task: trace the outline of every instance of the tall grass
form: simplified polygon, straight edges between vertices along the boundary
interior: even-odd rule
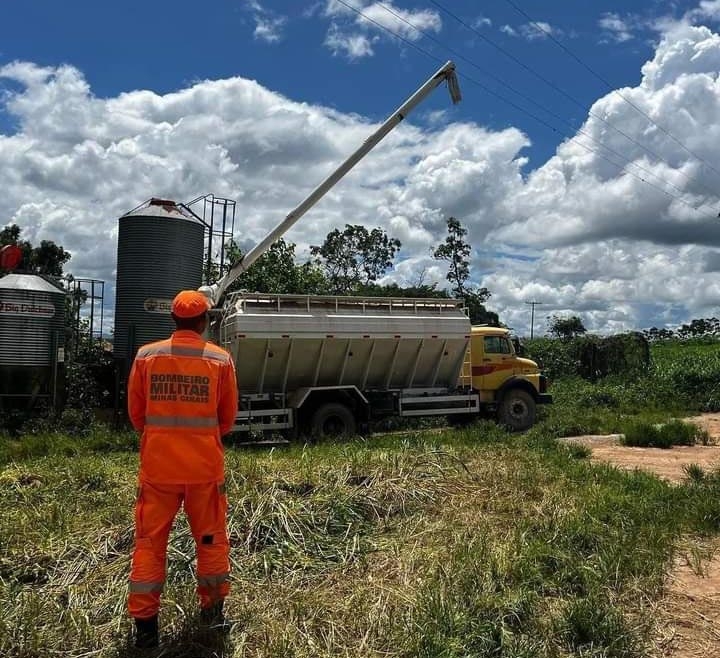
[[[571,655],[639,658],[647,653],[654,626],[648,604],[659,595],[675,541],[686,534],[716,532],[720,518],[720,479],[708,475],[682,487],[671,487],[648,475],[624,473],[590,463],[554,441],[542,426],[523,436],[510,436],[488,422],[460,431],[396,436],[263,452],[230,450],[227,454],[233,589],[227,608],[236,624],[226,640],[203,638],[196,622],[193,589],[193,543],[187,524],[181,520],[172,533],[167,586],[161,618],[164,656],[379,656],[449,658],[469,656],[548,657]],[[131,452],[93,452],[83,449],[78,454],[15,460],[0,469],[0,653],[9,658],[36,656],[127,656],[130,625],[124,610],[132,533],[132,512],[136,455]]]
[[[675,419],[666,423],[658,424],[652,424],[634,421],[625,427],[621,441],[623,445],[638,447],[646,447],[669,448],[673,446],[692,446],[698,444],[708,445],[710,438],[707,432],[696,425],[691,423],[686,423]]]
[[[651,345],[651,367],[647,373],[634,376],[611,376],[594,383],[576,376],[564,375],[550,383],[555,402],[552,406],[541,410],[544,427],[555,436],[568,436],[580,434],[623,432],[630,419],[649,425],[664,422],[672,417],[701,412],[720,410],[720,342],[675,340]],[[552,343],[554,351],[563,351],[563,342],[544,340]],[[553,358],[555,365],[565,363],[556,354]],[[572,363],[565,366],[572,372]],[[547,346],[542,342],[542,349],[547,351]]]
[[[227,450],[227,471],[233,588],[227,610],[235,625],[227,638],[206,637],[198,626],[193,589],[194,544],[187,523],[181,518],[172,532],[161,624],[164,656],[328,657],[332,656],[550,658],[573,655],[600,658],[640,658],[650,654],[655,620],[651,608],[663,590],[664,577],[677,541],[688,536],[717,534],[720,524],[720,474],[689,468],[687,485],[673,487],[648,474],[623,472],[585,460],[587,451],[558,444],[554,438],[567,432],[622,431],[631,419],[651,425],[705,404],[704,387],[690,386],[691,376],[670,390],[671,373],[689,367],[702,380],[705,366],[667,348],[646,378],[630,381],[609,379],[594,385],[575,378],[554,383],[555,402],[531,432],[513,437],[487,421],[459,431],[414,432],[277,450]],[[129,656],[130,621],[125,613],[137,461],[135,436],[92,428],[81,439],[51,432],[0,442],[0,657],[21,658],[46,656],[116,658]]]

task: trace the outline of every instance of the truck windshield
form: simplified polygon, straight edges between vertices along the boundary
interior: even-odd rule
[[[484,339],[484,352],[490,354],[512,354],[512,349],[509,341],[507,338],[499,336],[486,336]]]

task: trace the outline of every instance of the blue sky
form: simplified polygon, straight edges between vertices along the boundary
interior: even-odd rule
[[[112,313],[117,217],[153,195],[187,201],[209,191],[237,200],[241,243],[256,243],[393,110],[448,58],[457,61],[464,100],[453,108],[445,91],[436,92],[288,234],[302,257],[331,230],[348,222],[382,227],[404,244],[392,278],[402,283],[444,282],[444,270],[428,253],[444,236],[445,219],[452,214],[466,225],[473,248],[472,278],[492,291],[490,307],[519,332],[527,329],[526,299],[542,300],[544,313],[579,314],[590,329],[603,332],[673,324],[720,313],[720,200],[715,193],[720,183],[720,37],[720,0],[595,0],[496,0],[484,3],[461,0],[280,0],[100,2],[95,0],[6,2],[0,27],[0,170],[7,222],[18,223],[30,240],[53,239],[72,252],[71,273],[107,280],[108,318]],[[412,43],[401,42],[347,8],[350,4]],[[612,90],[618,90],[644,112],[640,114]],[[562,89],[562,94],[538,79],[538,74]],[[540,33],[521,12],[543,25]],[[547,32],[573,53],[561,50]]]
[[[322,16],[322,3],[284,0],[262,0],[261,10],[245,0],[171,1],[126,0],[122,2],[28,0],[13,2],[0,25],[0,64],[20,59],[51,67],[65,62],[82,70],[95,95],[106,98],[137,89],[150,89],[163,95],[199,80],[224,78],[237,75],[252,79],[295,100],[317,103],[379,119],[437,65],[434,61],[411,46],[384,37],[374,46],[375,56],[354,58],[331,54],[324,44],[330,20]],[[516,4],[537,21],[549,24],[562,42],[616,88],[638,83],[640,65],[651,55],[655,33],[647,27],[658,16],[680,16],[694,3],[603,0],[599,2],[517,0]],[[527,19],[505,1],[446,0],[440,4],[567,92],[588,106],[607,91],[604,85],[541,33],[527,25]],[[422,38],[415,44],[440,59],[456,59],[462,72],[559,128],[558,134],[467,80],[461,81],[466,101],[457,108],[454,118],[471,119],[495,129],[520,126],[532,139],[531,164],[536,166],[549,156],[571,126],[550,117],[429,38]],[[403,2],[402,9],[436,11],[443,21],[441,31],[427,30],[433,37],[578,127],[587,115],[583,109],[555,91],[429,1]],[[611,15],[634,17],[633,38],[618,42],[618,34],[601,29],[597,22]],[[271,41],[256,33],[257,20],[283,21],[272,29]],[[446,106],[445,98],[433,98],[422,108],[426,111]]]

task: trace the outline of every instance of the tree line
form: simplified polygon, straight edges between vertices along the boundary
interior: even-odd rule
[[[666,340],[676,338],[682,339],[695,338],[716,338],[720,337],[720,321],[717,317],[692,319],[689,323],[683,324],[676,329],[661,328],[653,327],[643,331],[644,334],[649,341],[653,341]]]
[[[703,338],[720,338],[720,319],[712,317],[694,319],[687,323],[681,325],[676,329],[652,327],[641,332],[649,342],[676,339]],[[554,315],[548,319],[548,332],[552,337],[564,340],[569,340],[586,334],[587,330],[578,316],[562,316]]]
[[[470,283],[470,261],[471,247],[466,239],[467,231],[455,217],[446,220],[447,233],[444,241],[432,250],[433,257],[438,261],[447,263],[449,288],[440,288],[437,283],[425,283],[425,271],[419,272],[415,281],[410,286],[401,286],[396,283],[378,283],[391,268],[402,246],[400,240],[389,236],[383,228],[369,229],[361,225],[348,224],[342,229],[335,229],[328,234],[322,244],[310,246],[310,258],[301,264],[296,260],[296,244],[281,238],[229,287],[228,291],[241,290],[264,293],[443,298],[457,298],[465,301],[472,324],[499,324],[498,314],[486,309],[485,304],[492,294],[485,288]],[[232,239],[227,246],[228,270],[245,255]],[[223,274],[215,265],[205,271],[207,282],[212,284]]]
[[[296,255],[296,245],[281,238],[244,273],[228,289],[265,293],[444,298],[456,297],[465,301],[471,321],[475,324],[499,324],[497,313],[486,310],[485,303],[491,295],[487,288],[473,285],[470,280],[470,263],[471,247],[467,240],[467,229],[453,216],[446,220],[447,233],[444,242],[431,250],[434,259],[447,264],[449,288],[440,288],[437,283],[425,283],[425,271],[419,272],[415,281],[407,287],[394,283],[378,283],[393,266],[402,246],[400,240],[390,236],[381,228],[369,229],[361,225],[347,223],[343,229],[335,229],[327,234],[322,244],[310,246],[310,259],[299,264]],[[15,223],[0,230],[0,245],[17,244],[23,252],[23,271],[51,277],[63,284],[64,267],[71,257],[70,253],[52,241],[43,240],[38,247],[21,238],[22,229]],[[243,252],[233,239],[226,245],[227,265],[223,272],[215,263],[206,264],[204,271],[205,283],[213,283],[243,257]]]

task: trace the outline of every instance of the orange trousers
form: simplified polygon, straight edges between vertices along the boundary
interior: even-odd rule
[[[140,484],[135,510],[135,546],[132,558],[128,603],[129,614],[134,618],[145,619],[155,616],[158,612],[166,574],[166,562],[168,538],[174,519],[183,504],[195,540],[197,557],[197,589],[201,608],[206,608],[229,594],[229,544],[226,525],[227,501],[223,483],[195,484],[191,485],[153,484],[144,482]]]

